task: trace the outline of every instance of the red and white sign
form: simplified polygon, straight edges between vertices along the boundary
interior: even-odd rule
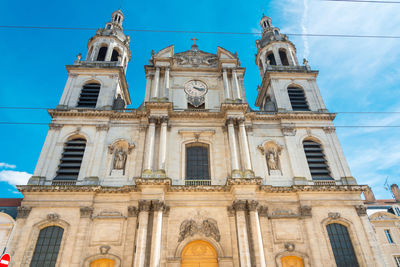
[[[0,259],[0,267],[8,267],[10,262],[10,255],[8,254],[4,254]]]

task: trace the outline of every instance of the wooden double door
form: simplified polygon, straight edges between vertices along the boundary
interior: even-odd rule
[[[182,253],[181,267],[218,267],[218,256],[216,251],[213,246],[209,243],[205,241],[201,240],[197,240],[191,242],[187,244]]]

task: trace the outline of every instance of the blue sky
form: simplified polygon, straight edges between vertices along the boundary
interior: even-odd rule
[[[122,6],[125,17],[124,29],[143,29],[242,32],[260,32],[259,21],[263,12],[272,17],[274,25],[280,28],[282,33],[351,34],[380,35],[400,35],[400,18],[397,4],[384,4],[329,2],[317,0],[281,0],[263,1],[215,0],[132,1],[124,0]],[[332,112],[339,112],[334,125],[341,126],[368,125],[386,126],[400,125],[400,64],[399,39],[377,39],[310,37],[291,37],[291,41],[296,45],[299,62],[306,56],[312,68],[320,71],[318,84],[327,107]],[[0,106],[47,107],[51,108],[57,105],[67,79],[66,64],[72,64],[78,53],[86,54],[86,43],[95,31],[11,29],[0,28],[1,37],[2,65],[0,73]],[[152,48],[157,51],[174,43],[176,52],[188,50],[193,42],[189,38],[197,37],[200,50],[215,53],[218,45],[238,54],[242,65],[246,68],[245,85],[249,104],[254,108],[257,86],[261,81],[254,57],[256,52],[255,41],[259,36],[242,35],[158,33],[128,32],[131,38],[132,59],[128,67],[127,75],[132,101],[131,109],[139,106],[144,98],[145,85],[144,66],[148,62]],[[399,175],[400,153],[399,128],[377,127],[338,127],[337,132],[354,177],[362,184],[370,184],[378,198],[390,198],[391,194],[383,188],[387,176],[389,183],[400,182]],[[120,1],[76,1],[3,1],[0,11],[0,25],[51,26],[100,28],[109,20],[112,12],[120,7]],[[46,125],[12,125],[0,124],[0,197],[21,197],[13,185],[25,183],[33,172],[48,129]],[[51,122],[46,110],[18,110],[0,109],[0,121],[25,122]],[[355,111],[399,112],[399,113],[362,114],[340,113]]]

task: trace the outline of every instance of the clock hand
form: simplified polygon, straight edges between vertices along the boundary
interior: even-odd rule
[[[196,87],[194,86],[193,88],[199,91],[204,91],[205,89],[206,88],[202,88]]]

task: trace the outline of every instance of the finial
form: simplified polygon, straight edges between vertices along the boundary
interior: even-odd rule
[[[198,39],[194,37],[195,38],[191,38],[192,41],[193,39],[194,44],[192,45],[196,46],[196,42]]]

